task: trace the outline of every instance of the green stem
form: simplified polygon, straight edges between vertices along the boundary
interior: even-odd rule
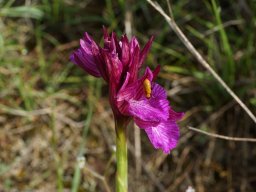
[[[116,120],[115,122],[116,128],[116,152],[117,164],[116,183],[116,192],[128,192],[128,165],[127,152],[126,133],[126,125],[125,121],[120,120]]]

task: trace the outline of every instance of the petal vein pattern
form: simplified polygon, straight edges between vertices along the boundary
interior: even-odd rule
[[[144,129],[146,132],[151,142],[156,149],[162,149],[165,153],[169,153],[170,151],[171,150],[177,146],[179,137],[179,129],[176,123],[172,121],[168,120],[169,121],[162,121],[158,124],[156,125],[148,123],[146,123],[140,120],[136,119],[135,122],[139,127]]]

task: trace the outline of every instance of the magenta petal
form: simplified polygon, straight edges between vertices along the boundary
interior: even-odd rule
[[[110,43],[110,51],[112,51],[116,53],[117,51],[116,52],[117,48],[117,44],[115,43],[117,43],[116,39],[116,35],[113,31],[111,34]]]
[[[160,71],[160,67],[161,69],[160,65],[158,65],[153,72],[153,80],[155,80]]]
[[[101,53],[100,54],[100,50],[98,46],[94,41],[92,44],[92,52],[94,56],[94,58],[97,64],[98,69],[101,75],[106,82],[109,82],[109,79],[108,70]]]
[[[139,66],[141,66],[145,59],[149,51],[153,41],[154,37],[152,36],[143,49],[140,54]]]
[[[145,121],[154,121],[167,120],[169,117],[169,112],[168,114],[169,108],[169,104],[168,100],[161,100],[152,98],[150,99],[144,98],[146,99],[138,100],[132,100],[132,99],[128,101],[128,106],[129,104],[128,110],[125,112],[134,117],[135,117],[139,118]]]
[[[130,42],[130,50],[131,58],[133,54],[136,47],[138,47],[140,50],[140,47],[136,37],[132,37],[131,41]]]
[[[123,36],[122,37],[120,43],[121,44],[122,52],[121,51],[122,55],[122,60],[121,58],[123,65],[123,66],[127,66],[129,64],[130,58],[129,42],[127,36],[125,35]]]
[[[167,99],[167,95],[165,89],[158,84],[156,83],[152,83],[152,97],[154,98],[163,99]]]
[[[103,36],[104,40],[108,38],[109,36],[107,29],[104,25],[103,28]]]
[[[117,85],[119,83],[123,68],[122,64],[118,57],[116,53],[113,52],[111,53],[104,49],[101,49],[101,54],[105,63],[107,68],[108,74],[110,81],[110,83],[115,83]]]
[[[132,81],[133,81],[137,79],[138,75],[139,65],[138,66],[139,62],[139,53],[140,51],[138,46],[137,45],[134,49],[133,54],[131,57],[131,60],[129,66],[130,64],[129,69],[129,70],[131,77],[130,76],[131,80]]]
[[[149,81],[152,81],[154,77],[154,75],[148,66],[147,68],[146,66],[146,69],[145,73],[143,77],[147,78]]]
[[[179,130],[178,126],[175,122],[171,121],[162,121],[158,124],[156,125],[152,124],[151,126],[149,122],[146,123],[140,120],[136,119],[135,118],[135,123],[141,128],[143,128],[146,132],[151,142],[156,149],[161,149],[165,152],[163,153],[168,153],[174,148],[177,146],[179,137]]]
[[[126,86],[123,86],[121,90],[119,91],[117,95],[117,99],[118,101],[127,100],[127,101],[131,99],[138,99],[142,97],[144,93],[143,87],[142,84],[144,82],[140,81],[137,81],[133,83]]]
[[[184,113],[182,112],[176,112],[170,108],[169,111],[169,119],[172,121],[177,121],[181,120],[184,115]]]
[[[90,74],[96,77],[100,77],[101,75],[96,65],[96,63],[92,57],[88,57],[81,49],[79,49],[73,53],[70,57],[70,60],[74,63],[81,67],[83,69]]]
[[[107,29],[104,27],[103,28],[103,32],[104,46],[105,49],[110,49],[111,43],[111,39],[109,34],[108,33]]]
[[[114,42],[115,46],[115,51],[117,54],[120,61],[122,61],[122,47],[120,46],[120,42],[122,41],[119,41],[115,33],[113,33],[112,36],[112,41]]]
[[[84,35],[84,39],[81,39],[80,41],[80,45],[81,47],[74,52],[70,57],[70,60],[81,67],[83,69],[90,74],[97,77],[101,77],[101,75],[99,71],[97,62],[94,57],[94,55],[92,52],[92,45],[95,44],[96,44],[88,34],[89,33],[85,33]]]

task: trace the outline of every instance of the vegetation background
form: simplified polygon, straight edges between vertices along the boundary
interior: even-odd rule
[[[137,36],[142,47],[152,34],[156,38],[145,63],[154,69],[158,63],[162,68],[158,82],[168,90],[168,97],[175,111],[186,111],[185,119],[180,123],[181,135],[179,146],[168,155],[154,149],[143,131],[129,127],[129,190],[137,192],[185,191],[188,186],[193,186],[197,192],[236,191],[247,192],[256,191],[256,150],[255,143],[227,141],[205,136],[189,130],[186,126],[193,126],[212,133],[240,137],[256,137],[255,124],[205,69],[194,59],[174,33],[170,29],[164,19],[144,0],[115,1],[83,0],[1,0],[0,4],[0,174],[0,191],[60,191],[89,191],[113,191],[115,170],[115,135],[112,112],[108,103],[108,93],[106,84],[101,80],[90,76],[69,61],[69,54],[79,46],[79,40],[85,31],[89,32],[97,42],[102,42],[102,25],[108,27],[109,31],[115,31],[119,36],[124,33],[127,10],[131,13],[132,34]],[[203,56],[254,113],[256,108],[256,0],[202,0],[198,1],[182,0],[171,0],[174,18],[183,31]],[[77,157],[85,157],[85,165],[83,169],[79,169]],[[166,1],[158,1],[164,8],[168,12]]]

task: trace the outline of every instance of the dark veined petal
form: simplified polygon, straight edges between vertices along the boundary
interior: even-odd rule
[[[160,71],[160,67],[161,69],[160,65],[158,65],[153,72],[153,80],[155,80]]]
[[[80,45],[81,47],[75,51],[73,53],[70,57],[70,60],[79,66],[87,72],[92,75],[96,77],[101,77],[97,64],[97,62],[94,57],[94,55],[92,52],[92,44],[95,43],[90,36],[86,33],[85,33],[84,37],[85,38],[80,40]]]
[[[152,93],[152,98],[163,99],[167,99],[167,94],[164,88],[162,87],[158,84],[153,82],[152,85],[152,91],[151,95]]]
[[[70,60],[74,63],[81,67],[84,70],[91,75],[96,76],[94,77],[99,77],[101,76],[95,62],[86,56],[85,55],[79,48],[77,51],[73,52],[74,53],[70,56]]]
[[[101,75],[106,82],[109,82],[109,77],[107,67],[105,63],[104,64],[104,59],[97,44],[94,42],[92,42],[92,47],[91,45],[92,53],[94,56],[94,58],[97,64],[98,69]]]
[[[103,33],[104,45],[104,49],[108,49],[109,50],[111,46],[111,39],[106,28],[104,26],[103,28]]]
[[[151,142],[156,149],[162,149],[164,153],[168,153],[174,148],[177,146],[179,138],[179,129],[177,124],[176,123],[176,122],[168,120],[166,121],[162,121],[156,125],[155,122],[145,122],[138,119],[135,119],[135,123],[141,128],[145,130]]]
[[[127,72],[123,83],[119,91],[120,92],[122,92],[127,86],[130,80],[130,74],[131,73]]]
[[[139,66],[140,68],[143,63],[151,47],[152,43],[154,39],[153,35],[147,43],[142,50],[140,54]]]
[[[109,79],[109,83],[113,83],[117,85],[120,81],[121,76],[123,69],[123,68],[122,64],[117,55],[115,52],[109,52],[107,51],[109,50],[101,49],[101,54],[103,58],[104,62],[106,66]]]
[[[130,76],[131,81],[135,81],[137,79],[138,75],[139,65],[138,66],[139,62],[139,57],[140,51],[138,46],[136,46],[133,51],[133,54],[130,61],[129,68],[129,72],[131,76],[131,78]]]
[[[128,107],[126,100],[122,99],[124,98],[118,98],[117,96],[116,100],[116,104],[117,106],[119,111],[122,111],[122,113],[126,113],[124,112],[127,111],[127,107]],[[128,71],[127,74],[126,74],[124,82],[119,91],[120,92],[122,92],[126,87],[129,82],[130,76],[130,75]],[[130,97],[128,96],[122,96],[125,97]]]
[[[117,53],[118,56],[121,56],[121,53],[122,51],[117,38],[116,33],[112,32],[109,36],[109,33],[108,33],[106,28],[104,26],[103,28],[103,33],[104,45],[104,49],[108,51],[108,52],[112,52]]]
[[[130,52],[129,41],[126,35],[124,35],[121,37],[120,46],[122,51],[121,52],[121,60],[123,64],[124,67],[128,66],[130,59]]]
[[[139,43],[136,37],[133,36],[131,39],[130,44],[130,53],[132,58],[133,52],[134,54],[134,49],[137,47],[140,49]]]
[[[117,42],[117,38],[115,33],[113,32],[111,33],[110,42],[110,47],[109,51],[112,52],[117,53],[117,46],[119,46]]]
[[[170,108],[169,111],[169,120],[172,121],[176,121],[174,122],[181,120],[183,117],[184,116],[184,112],[176,112]]]
[[[115,51],[114,51],[117,55],[120,61],[122,61],[121,55],[122,57],[122,49],[119,42],[120,42],[117,37],[117,35],[113,32],[111,37],[113,42]]]

